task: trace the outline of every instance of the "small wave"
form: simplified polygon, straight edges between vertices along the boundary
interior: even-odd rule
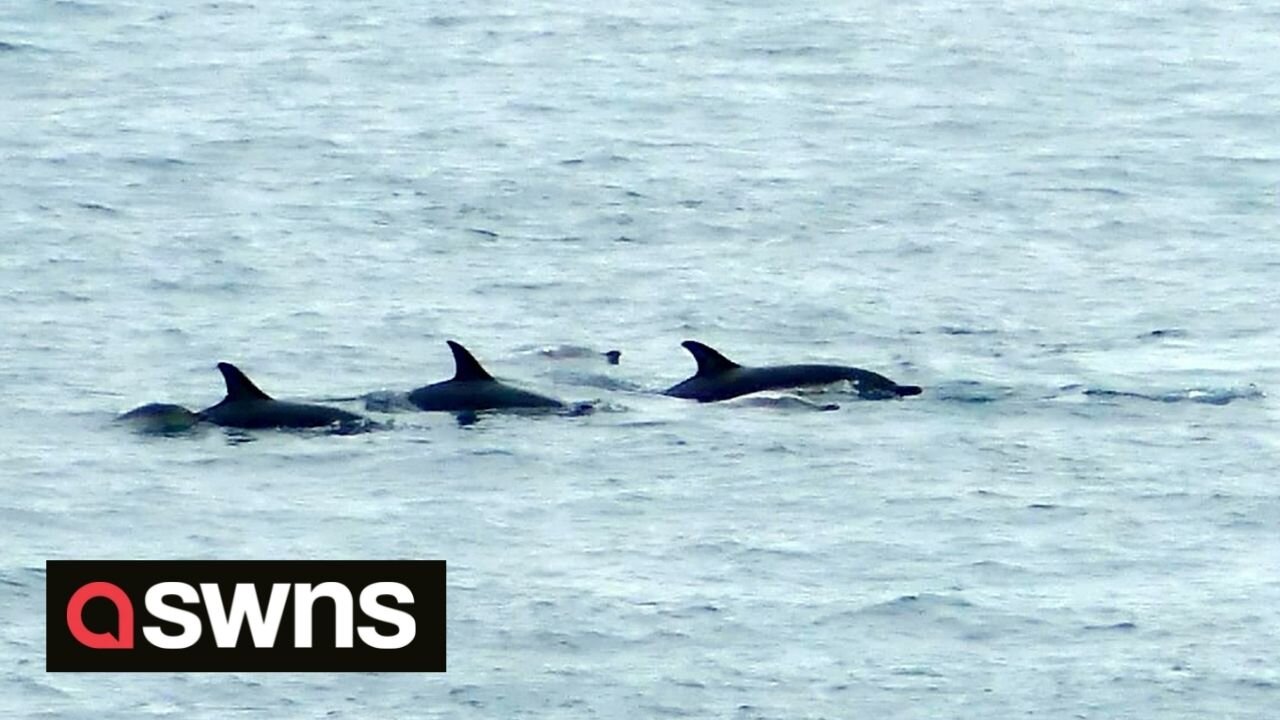
[[[664,419],[660,420],[638,420],[618,423],[617,427],[630,429],[649,428],[658,428],[667,427],[673,424],[671,420]],[[688,441],[678,438],[674,438],[671,442],[677,445],[687,445]]]
[[[43,677],[36,677],[15,673],[9,673],[6,678],[8,682],[17,684],[18,697],[24,697],[30,700],[38,699],[44,702],[48,702],[52,700],[59,700],[73,697],[72,693],[66,691],[44,681]]]
[[[1087,625],[1083,628],[1087,631],[1132,631],[1137,629],[1137,625],[1134,622],[1124,621],[1118,623],[1102,625]]]
[[[617,378],[601,374],[561,373],[556,377],[563,376],[563,383],[612,391],[637,393],[645,391],[643,386],[629,380]]]
[[[1183,338],[1188,336],[1188,332],[1179,328],[1157,328],[1138,337],[1141,339],[1156,339]]]
[[[944,401],[981,404],[989,403],[1010,398],[1014,395],[1014,388],[1007,386],[993,385],[976,381],[953,381],[925,389],[928,396]]]
[[[0,41],[0,53],[26,51],[39,49],[36,46],[24,43],[13,43],[5,41]]]
[[[432,26],[444,28],[450,28],[460,26],[468,22],[470,19],[462,16],[444,15],[432,15],[427,22]]]
[[[970,335],[993,335],[998,333],[998,330],[989,328],[973,328],[958,326],[940,326],[937,330],[942,334],[959,336]]]
[[[892,600],[876,603],[865,607],[858,611],[859,614],[881,616],[926,615],[944,614],[951,610],[972,608],[973,604],[963,598],[929,593],[900,596]]]
[[[768,57],[800,58],[823,55],[830,52],[829,48],[817,45],[799,45],[788,47],[755,47],[746,49],[745,53],[753,55],[762,55]]]
[[[24,591],[28,589],[28,585],[18,578],[12,577],[6,574],[0,574],[0,585],[19,589]]]
[[[80,13],[87,15],[105,16],[110,14],[110,11],[103,5],[84,2],[78,2],[74,0],[58,0],[53,3],[53,7],[62,11]]]
[[[1028,567],[1018,564],[988,559],[970,562],[967,566],[969,572],[994,579],[1006,579],[1017,576],[1026,577],[1034,574]]]
[[[501,281],[489,283],[477,288],[475,292],[479,295],[499,295],[510,291],[523,292],[529,292],[558,289],[563,284],[556,280],[528,280],[526,281]]]
[[[1093,398],[1105,399],[1135,399],[1153,402],[1172,403],[1186,402],[1216,405],[1226,405],[1237,400],[1254,400],[1264,398],[1265,394],[1255,386],[1251,385],[1245,388],[1194,388],[1165,392],[1142,392],[1115,390],[1100,388],[1088,388],[1083,391],[1083,395]]]
[[[1038,189],[1042,192],[1049,192],[1102,195],[1112,197],[1128,197],[1130,193],[1114,188],[1099,186],[1061,186],[1059,187],[1043,187]]]
[[[943,674],[931,668],[918,666],[901,666],[890,669],[890,674],[899,676],[912,677],[943,678]]]
[[[164,168],[187,166],[193,165],[191,162],[179,158],[171,157],[135,156],[124,158],[126,164],[145,167]]]
[[[404,411],[416,411],[419,409],[409,401],[407,392],[397,391],[375,391],[362,396],[367,411],[388,413]]]
[[[257,439],[249,432],[232,428],[225,428],[224,434],[227,444],[232,446],[236,446],[248,444],[253,442]]]
[[[113,215],[118,215],[120,211],[110,206],[95,202],[76,202],[77,206],[83,209]]]
[[[802,397],[790,395],[782,395],[780,396],[755,396],[736,401],[734,404],[747,407],[762,408],[782,411],[801,412],[816,411],[820,412],[837,410],[841,407],[837,403],[823,402],[816,402]]]

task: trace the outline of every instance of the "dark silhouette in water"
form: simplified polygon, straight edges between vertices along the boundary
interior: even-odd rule
[[[682,345],[692,354],[697,364],[697,370],[694,376],[668,389],[665,395],[707,402],[719,401],[766,390],[778,390],[827,385],[844,381],[851,382],[859,396],[865,399],[887,399],[921,394],[922,390],[919,386],[900,385],[882,375],[866,370],[847,366],[816,364],[804,364],[758,367],[746,367],[733,362],[709,346],[695,341],[685,341]]]
[[[119,415],[115,420],[128,425],[138,432],[148,434],[175,434],[191,430],[200,420],[199,415],[180,405],[165,403],[149,403]]]
[[[257,387],[248,377],[232,364],[221,362],[217,367],[225,379],[227,395],[221,402],[198,413],[200,418],[221,426],[249,429],[284,428],[308,428],[369,422],[360,416],[340,409],[319,405],[275,400]]]
[[[409,401],[421,410],[459,412],[501,409],[538,408],[555,409],[564,408],[565,404],[555,399],[509,386],[493,378],[465,348],[451,339],[448,344],[453,354],[456,368],[454,378],[414,389],[408,396]]]

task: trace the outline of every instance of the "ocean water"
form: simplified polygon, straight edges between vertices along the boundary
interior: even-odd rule
[[[654,3],[274,3],[9,0],[0,6],[0,318],[5,413],[0,417],[0,715],[10,717],[674,717],[801,718],[886,717],[1273,718],[1280,709],[1280,444],[1278,440],[1280,199],[1280,12],[1265,3],[728,2]],[[448,561],[448,671],[443,674],[47,674],[44,669],[44,561],[75,558],[230,559],[421,558]],[[111,423],[114,414],[153,400],[205,407],[223,396],[216,361],[235,361],[269,393],[363,410],[361,395],[409,390],[453,373],[445,338],[464,342],[496,376],[598,409],[586,417],[485,416],[466,426],[443,414],[370,412],[391,428],[361,435],[205,430],[183,437],[141,437]],[[700,405],[655,394],[693,372],[681,340],[701,339],[742,363],[841,361],[927,388],[921,397],[877,404],[839,396],[833,413],[782,400]],[[569,348],[623,351],[621,364],[563,356]]]

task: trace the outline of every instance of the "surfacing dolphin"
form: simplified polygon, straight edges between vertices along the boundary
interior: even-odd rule
[[[347,426],[368,423],[365,418],[343,410],[321,405],[282,401],[273,399],[260,389],[236,367],[230,363],[220,362],[217,367],[224,377],[227,394],[221,402],[198,413],[200,418],[221,426],[246,429],[287,428],[304,428],[323,427],[332,425]]]
[[[199,415],[180,405],[165,403],[149,403],[117,416],[114,421],[130,426],[134,431],[144,434],[152,434],[165,435],[182,433],[191,430],[200,420]]]
[[[566,359],[590,359],[603,357],[609,365],[616,365],[620,364],[621,351],[615,349],[602,352],[586,347],[574,345],[561,345],[541,348],[538,352],[544,357],[557,360]]]
[[[459,412],[502,409],[539,408],[556,409],[565,407],[564,402],[513,387],[500,382],[493,378],[465,348],[455,341],[449,340],[448,344],[454,357],[456,368],[454,378],[415,389],[408,396],[409,401],[421,410]]]
[[[692,340],[681,343],[693,356],[697,364],[697,370],[694,376],[666,390],[666,395],[706,402],[718,401],[767,390],[780,390],[827,385],[844,381],[851,382],[858,395],[865,399],[886,399],[920,394],[923,390],[917,386],[904,386],[874,372],[847,366],[816,364],[804,364],[758,367],[742,367],[707,345]]]

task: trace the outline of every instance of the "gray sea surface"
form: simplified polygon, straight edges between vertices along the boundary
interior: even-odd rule
[[[9,0],[0,4],[0,384],[0,716],[74,718],[228,717],[1275,718],[1280,711],[1280,331],[1280,133],[1280,8],[1266,3],[797,2],[212,2]],[[83,559],[442,559],[448,562],[448,670],[445,674],[45,673],[44,561]],[[365,411],[364,395],[383,397],[451,376],[447,338],[465,343],[496,376],[597,410],[586,417],[486,415],[473,423],[374,404],[387,429],[361,434],[202,430],[179,437],[141,436],[112,423],[115,414],[153,400],[204,408],[223,397],[216,361],[234,361],[271,394]],[[700,339],[742,363],[838,362],[876,370],[926,393],[888,403],[826,395],[840,410],[820,413],[787,397],[703,405],[656,394],[693,372],[683,339]],[[592,353],[621,349],[617,367]]]

